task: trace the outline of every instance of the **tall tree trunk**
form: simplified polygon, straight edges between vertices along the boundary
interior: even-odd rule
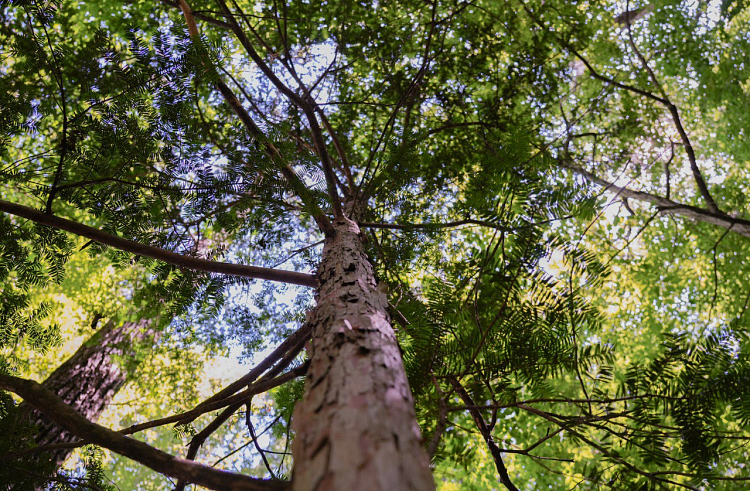
[[[292,425],[296,434],[292,447],[294,465],[292,489],[296,491],[385,491],[434,490],[435,486],[415,416],[413,401],[396,339],[387,312],[387,297],[378,290],[373,268],[364,252],[359,227],[353,222],[343,218],[334,224],[335,234],[325,241],[318,277],[317,305],[307,318],[314,330],[309,353],[311,359],[304,398],[297,404]]]
[[[153,320],[141,320],[136,322],[127,322],[117,325],[111,320],[90,338],[67,360],[50,375],[42,385],[56,394],[67,404],[91,421],[96,421],[125,382],[127,377],[127,367],[117,361],[116,357],[127,358],[133,356],[133,345],[153,334]],[[56,425],[45,416],[38,412],[29,408],[29,418],[38,428],[35,438],[37,444],[65,443],[77,440],[74,436]],[[71,453],[71,449],[58,449],[47,454],[58,468]]]

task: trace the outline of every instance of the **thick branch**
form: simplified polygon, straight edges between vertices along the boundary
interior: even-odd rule
[[[305,374],[307,369],[307,363],[285,373],[275,378],[271,378],[267,380],[260,381],[250,386],[245,390],[227,398],[223,399],[219,399],[199,406],[189,411],[159,419],[134,425],[118,432],[127,435],[142,431],[151,428],[174,423],[181,424],[191,421],[203,414],[235,404],[243,404],[250,398],[255,395],[262,393],[286,383]]]
[[[710,211],[717,213],[721,213],[709,190],[698,166],[695,153],[688,136],[682,124],[677,107],[671,101],[667,100],[667,107],[670,113],[676,128],[680,136],[686,151],[690,165],[696,184]]]
[[[592,182],[604,187],[622,197],[634,199],[656,205],[660,212],[676,215],[728,229],[740,235],[750,238],[750,221],[739,218],[735,218],[723,212],[714,212],[694,206],[682,204],[660,196],[641,191],[635,191],[625,187],[618,186],[597,176],[586,170],[574,166],[566,165],[565,167]]]
[[[317,287],[317,281],[314,275],[303,273],[214,261],[183,255],[157,247],[140,243],[101,231],[95,228],[53,215],[47,214],[29,207],[0,200],[0,211],[28,219],[37,223],[75,234],[123,251],[155,259],[185,269],[243,277],[288,283],[311,287]]]
[[[677,107],[672,103],[661,87],[652,71],[645,60],[641,55],[634,43],[632,45],[652,81],[658,90],[662,93],[661,97],[651,92],[640,89],[631,85],[621,83],[596,71],[592,65],[570,44],[555,35],[558,42],[584,64],[594,78],[611,85],[634,93],[655,101],[667,108],[685,148],[694,178],[699,191],[706,203],[710,212],[720,214],[721,212],[713,199],[697,164],[695,153],[688,136],[682,124]],[[547,29],[545,25],[535,16],[528,7],[524,6],[525,11],[540,28]]]
[[[186,457],[188,460],[194,460],[198,451],[205,441],[216,431],[244,404],[248,404],[253,394],[248,387],[248,389],[225,399],[228,401],[236,401],[231,404],[199,433],[192,438]],[[272,368],[268,372],[256,385],[261,384],[265,381],[269,380],[281,371],[291,364],[302,349],[305,343],[304,339],[299,341],[293,348],[289,350],[279,362]],[[183,491],[187,483],[185,480],[179,480],[174,491]],[[300,367],[302,373],[307,372],[308,364],[305,364]],[[298,376],[300,372],[297,370],[292,370],[288,373],[294,373],[294,377]]]
[[[131,435],[148,429],[171,424],[187,424],[203,414],[235,404],[244,404],[251,397],[277,387],[305,374],[309,365],[305,363],[277,377],[257,382],[251,385],[245,390],[229,397],[200,405],[188,411],[134,425],[117,431],[123,435]],[[42,445],[8,455],[0,458],[0,462],[20,457],[28,454],[67,449],[75,449],[90,442],[83,440],[77,441]]]
[[[175,457],[142,442],[122,435],[116,432],[91,422],[68,406],[53,393],[36,382],[6,375],[0,374],[0,389],[7,390],[17,394],[60,426],[88,442],[108,449],[142,464],[158,472],[171,477],[185,480],[211,489],[223,491],[267,491],[288,489],[288,484],[283,482],[262,480],[223,471]]]
[[[266,136],[241,104],[232,90],[223,82],[223,81],[217,80],[216,85],[226,102],[233,110],[249,133],[262,144],[267,154],[278,167],[286,180],[305,205],[311,209],[314,218],[323,232],[328,234],[333,230],[330,222],[316,204],[308,189],[274,144]]]
[[[200,404],[198,407],[203,406],[228,397],[244,387],[248,386],[252,383],[262,374],[268,370],[279,360],[302,343],[306,342],[311,333],[311,326],[307,322],[288,337],[271,353],[262,361],[252,369],[245,375],[218,392]]]
[[[316,112],[321,119],[321,122],[329,134],[341,161],[343,173],[344,173],[349,187],[349,194],[356,192],[356,186],[353,179],[345,150],[333,128],[319,104],[311,101]],[[203,21],[215,26],[232,31],[233,27],[227,23],[197,12],[191,11],[190,14],[195,18]],[[159,0],[165,4],[174,7],[180,7],[180,2],[174,2],[170,0]]]
[[[638,48],[632,35],[631,26],[630,21],[626,19],[628,39],[631,46],[639,61],[649,77],[654,86],[661,92],[664,105],[666,106],[669,111],[674,124],[679,134],[684,147],[687,154],[692,174],[700,193],[706,202],[708,209],[712,212],[716,213],[720,211],[709,191],[702,174],[697,164],[697,159],[689,138],[683,126],[677,107],[673,104],[645,58]]]

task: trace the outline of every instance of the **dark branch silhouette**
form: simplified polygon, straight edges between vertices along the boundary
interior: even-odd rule
[[[74,410],[53,393],[34,381],[0,374],[0,389],[7,390],[16,394],[56,423],[78,437],[131,459],[156,471],[165,475],[219,491],[279,491],[288,489],[288,483],[279,481],[269,481],[223,471],[175,457],[147,444],[91,422]]]
[[[184,269],[229,275],[255,279],[260,279],[294,284],[311,287],[317,287],[317,281],[314,275],[303,273],[214,261],[183,255],[161,248],[144,244],[120,237],[83,224],[43,212],[18,204],[0,200],[0,211],[21,217],[37,223],[85,237],[99,243],[127,252],[155,259]]]

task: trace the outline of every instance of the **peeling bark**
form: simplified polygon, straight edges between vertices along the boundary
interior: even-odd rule
[[[435,490],[434,483],[415,417],[413,401],[396,339],[387,312],[387,297],[378,290],[372,266],[364,253],[359,227],[352,221],[342,217],[334,223],[335,234],[326,240],[318,276],[317,305],[307,318],[314,331],[308,350],[311,360],[304,397],[296,407],[292,425],[296,434],[292,447],[294,466],[292,485],[293,491],[382,491]]]
[[[114,358],[132,356],[132,347],[134,342],[141,341],[153,333],[151,320],[141,320],[137,322],[126,322],[120,325],[110,321],[81,346],[74,354],[59,367],[43,382],[42,386],[54,393],[73,409],[91,421],[96,421],[128,378],[126,368]],[[29,408],[29,420],[39,428],[35,438],[37,444],[68,443],[80,438],[63,429],[39,412]],[[45,455],[59,467],[71,453],[73,449],[57,449]]]

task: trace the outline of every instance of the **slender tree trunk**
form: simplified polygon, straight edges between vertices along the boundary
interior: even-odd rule
[[[153,320],[141,320],[136,322],[125,322],[117,327],[113,321],[109,322],[84,343],[78,350],[46,379],[42,385],[53,392],[74,409],[91,421],[96,421],[125,382],[127,377],[127,368],[117,357],[127,358],[133,356],[133,344],[153,334]],[[39,412],[29,408],[29,418],[38,428],[35,438],[38,445],[71,442],[78,439],[55,424]],[[58,449],[46,455],[59,467],[67,458],[72,450],[68,449]]]
[[[292,447],[294,466],[292,489],[296,491],[384,491],[435,490],[434,483],[415,417],[413,401],[396,339],[387,312],[387,298],[378,288],[373,269],[364,252],[359,227],[353,222],[343,218],[334,224],[335,234],[326,240],[318,276],[317,305],[307,318],[314,330],[309,351],[311,361],[303,400],[298,403],[292,423],[296,434]]]

